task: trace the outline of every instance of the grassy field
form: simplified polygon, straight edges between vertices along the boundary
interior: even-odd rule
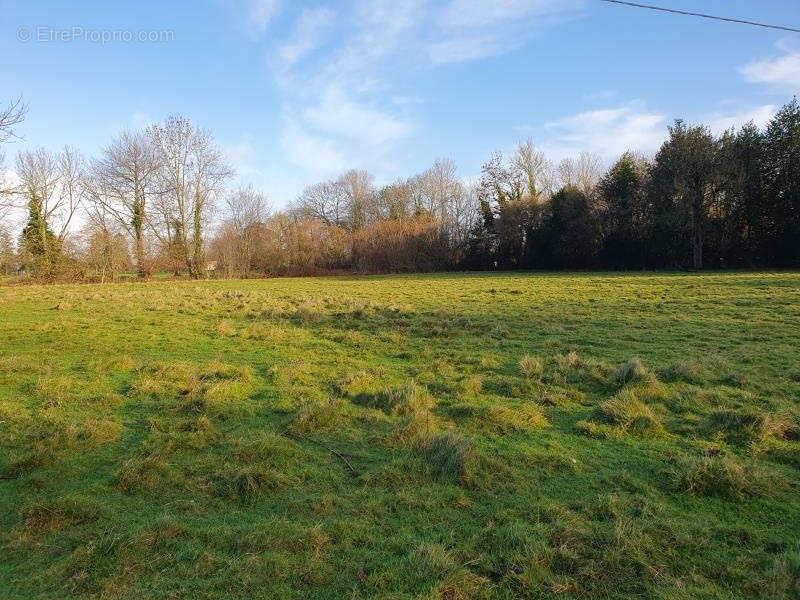
[[[799,598],[800,579],[800,273],[695,275],[497,274],[290,279],[0,288],[0,598],[443,598]]]

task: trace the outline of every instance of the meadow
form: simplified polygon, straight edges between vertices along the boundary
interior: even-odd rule
[[[0,598],[58,598],[364,598],[453,600],[479,598],[800,598],[800,273],[639,274],[454,274],[81,285],[0,285]]]

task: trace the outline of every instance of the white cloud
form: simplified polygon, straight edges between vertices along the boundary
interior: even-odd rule
[[[305,120],[322,130],[373,145],[385,144],[409,137],[414,131],[413,125],[409,122],[367,105],[358,102],[348,97],[337,87],[329,86],[324,92],[318,104],[308,107],[303,114]]]
[[[479,35],[473,36],[453,37],[430,45],[428,50],[430,59],[435,63],[446,63],[463,62],[503,54],[521,45],[524,41],[513,36],[509,36],[502,39],[491,35]]]
[[[576,17],[582,4],[581,0],[497,0],[490,2],[479,0],[452,0],[438,17],[439,28],[435,41],[428,43],[428,56],[433,63],[460,62],[501,55],[522,46],[543,29]]]
[[[309,175],[317,177],[327,177],[344,170],[348,165],[348,161],[337,148],[333,140],[318,137],[309,133],[298,120],[290,116],[284,116],[284,126],[280,141],[282,149],[291,163],[301,168]]]
[[[718,135],[731,128],[737,129],[752,121],[757,127],[765,127],[778,110],[778,106],[769,104],[727,115],[718,113],[710,115],[704,122],[708,122],[710,128],[713,133]]]
[[[248,0],[248,24],[257,31],[262,33],[266,31],[271,22],[281,9],[281,0]]]
[[[562,0],[494,0],[490,3],[483,0],[452,0],[442,14],[441,23],[444,28],[449,29],[476,27],[480,28],[497,23],[526,19],[532,16],[550,16],[554,13],[562,12],[575,2],[566,2]]]
[[[255,158],[255,151],[249,139],[245,139],[238,143],[223,145],[223,152],[228,163],[235,169],[238,176],[257,176],[262,175],[261,170],[254,166]]]
[[[787,88],[791,91],[800,91],[800,52],[794,52],[771,59],[751,61],[740,69],[746,80],[755,83],[767,84],[777,89],[783,89]]]
[[[398,165],[413,155],[409,142],[420,131],[412,116],[415,105],[427,99],[414,97],[397,85],[397,75],[446,63],[461,62],[499,55],[523,44],[544,28],[577,14],[576,8],[586,0],[497,0],[493,2],[454,0],[374,0],[363,2],[335,4],[336,14],[325,8],[298,10],[285,38],[275,41],[267,62],[278,89],[284,114],[280,143],[285,156],[296,169],[285,176],[303,184],[335,175],[347,168],[367,168],[380,180],[398,176]],[[325,52],[314,52],[324,44]]]
[[[312,9],[304,9],[296,24],[293,32],[289,40],[278,48],[278,56],[285,66],[294,64],[318,47],[323,31],[332,24],[336,13],[326,8],[314,8]]]
[[[604,158],[612,159],[629,150],[651,153],[657,149],[666,137],[667,117],[662,114],[646,110],[641,102],[636,101],[614,108],[586,111],[545,125],[546,136],[542,147],[551,158],[558,159],[585,151],[593,152]]]

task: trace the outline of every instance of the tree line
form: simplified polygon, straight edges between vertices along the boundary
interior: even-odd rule
[[[667,138],[652,159],[628,151],[606,169],[598,157],[588,153],[554,164],[528,139],[507,156],[497,152],[483,165],[479,181],[469,185],[459,178],[453,161],[441,158],[421,173],[378,187],[368,171],[350,170],[336,178],[309,186],[284,210],[272,211],[266,197],[252,186],[230,187],[234,173],[212,133],[181,117],[170,117],[141,131],[124,131],[91,159],[68,147],[57,154],[43,149],[22,151],[16,156],[14,181],[3,180],[0,190],[0,268],[42,279],[110,279],[126,271],[145,279],[158,270],[178,275],[242,277],[346,271],[367,272],[404,272],[461,269],[618,269],[800,267],[800,107],[795,99],[783,106],[763,129],[751,123],[715,136],[707,127],[677,121],[669,128]],[[25,116],[25,106],[17,100],[0,113],[0,143],[11,139]],[[26,212],[25,224],[15,237],[6,222],[10,207]]]

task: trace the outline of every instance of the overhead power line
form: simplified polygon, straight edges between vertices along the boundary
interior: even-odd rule
[[[699,17],[709,19],[736,23],[743,24],[765,28],[782,30],[791,32],[800,33],[800,29],[786,26],[769,24],[741,19],[726,17],[687,11],[669,8],[620,0],[601,0],[610,3],[671,13],[676,14]]]

